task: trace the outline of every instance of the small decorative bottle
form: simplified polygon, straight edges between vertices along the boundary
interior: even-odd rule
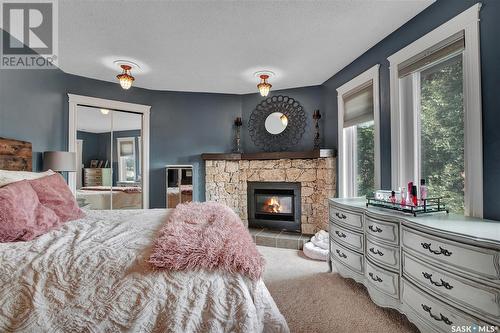
[[[411,205],[413,202],[413,182],[409,182],[407,186],[407,201],[408,205]]]
[[[425,179],[421,179],[420,182],[420,198],[423,202],[426,198],[427,200],[427,188],[425,183]]]
[[[405,206],[407,204],[406,199],[407,199],[406,196],[406,189],[405,187],[401,187],[400,189],[401,195],[401,205]]]
[[[397,203],[396,202],[396,196],[395,191],[391,191],[391,193],[390,202],[393,204]]]
[[[418,200],[417,187],[418,186],[414,185],[412,187],[412,202],[413,206],[418,206]]]

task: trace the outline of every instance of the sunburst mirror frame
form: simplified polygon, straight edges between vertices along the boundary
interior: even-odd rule
[[[307,118],[304,109],[298,101],[288,96],[277,95],[267,98],[257,105],[251,114],[248,125],[248,130],[251,138],[255,145],[266,151],[285,151],[290,147],[298,144],[304,133],[307,123]],[[275,112],[280,112],[288,118],[288,124],[284,131],[275,135],[268,132],[265,127],[265,122],[268,116]]]

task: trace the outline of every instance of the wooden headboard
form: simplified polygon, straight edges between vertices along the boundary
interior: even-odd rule
[[[28,171],[32,171],[32,144],[29,142],[10,139],[0,137],[0,170]]]

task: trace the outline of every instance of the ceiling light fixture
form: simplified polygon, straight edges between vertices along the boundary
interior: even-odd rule
[[[100,112],[104,115],[105,115],[109,114],[109,110],[107,109],[100,109]]]
[[[130,88],[132,84],[135,79],[131,74],[130,71],[132,68],[130,65],[122,64],[120,66],[123,70],[122,74],[117,75],[117,78],[122,88],[126,90]]]
[[[261,96],[266,97],[269,93],[270,90],[272,86],[271,84],[267,82],[267,79],[269,79],[269,75],[265,74],[262,74],[258,77],[260,77],[261,81],[257,86],[258,89],[261,95]]]
[[[264,71],[259,71],[254,73],[254,76],[260,78],[260,83],[256,85],[258,89],[261,96],[266,97],[269,93],[272,86],[268,81],[268,79],[275,76],[275,73],[271,71],[267,70],[262,70]]]

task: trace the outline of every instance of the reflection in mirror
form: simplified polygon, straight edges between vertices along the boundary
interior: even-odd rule
[[[174,208],[180,203],[189,202],[193,201],[193,167],[190,165],[168,165],[166,168],[167,176],[166,174],[167,182],[167,203],[166,201],[167,208]]]
[[[133,113],[89,107],[77,106],[77,158],[79,167],[77,173],[77,190],[76,194],[79,204],[89,209],[135,209],[142,208],[141,153],[141,143],[142,115]]]
[[[275,134],[274,135],[282,133],[286,128],[288,124],[288,118],[283,113],[279,112],[274,112],[270,114],[269,115],[265,121],[265,126],[266,130],[271,134]]]

